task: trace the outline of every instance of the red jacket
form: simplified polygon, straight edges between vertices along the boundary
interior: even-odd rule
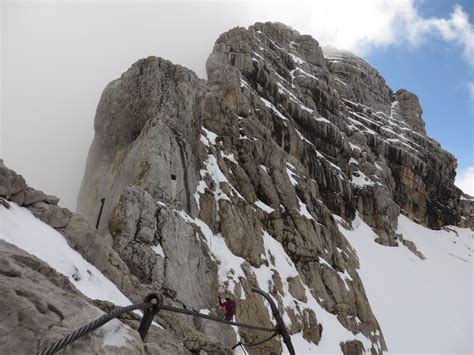
[[[225,312],[224,313],[226,317],[230,317],[234,316],[233,312],[232,311],[232,306],[230,301],[227,301],[219,299],[219,305],[224,308],[225,308]]]

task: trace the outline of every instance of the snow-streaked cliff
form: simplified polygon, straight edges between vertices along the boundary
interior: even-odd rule
[[[162,293],[167,304],[219,315],[215,307],[218,294],[227,293],[237,300],[237,321],[268,326],[274,321],[266,303],[250,289],[255,286],[272,294],[300,353],[341,352],[347,354],[395,352],[469,349],[467,322],[472,313],[459,311],[471,307],[467,294],[457,298],[458,305],[438,311],[439,323],[434,323],[428,308],[440,307],[443,299],[454,296],[450,289],[469,290],[471,280],[470,231],[448,225],[470,226],[468,200],[454,184],[456,159],[425,134],[422,112],[417,96],[403,89],[393,92],[376,69],[350,53],[333,50],[324,54],[316,40],[279,23],[258,23],[248,28],[235,28],[219,36],[207,62],[208,81],[200,80],[192,71],[158,57],[143,58],[105,88],[99,103],[95,123],[95,137],[91,146],[79,200],[80,216],[58,207],[55,199],[31,189],[14,173],[2,166],[4,197],[26,207],[65,236],[69,244],[116,285],[125,296],[137,303],[150,291]],[[159,317],[168,340],[155,336],[143,349],[148,354],[154,346],[172,353],[186,354],[192,352],[226,353],[239,339],[247,343],[258,342],[264,335],[242,329],[236,334],[232,328],[165,313]],[[249,350],[253,355],[285,351],[279,337]],[[457,325],[430,343],[428,333],[440,335],[442,322]],[[98,232],[89,227],[96,222],[102,197],[106,202]],[[424,286],[429,279],[432,291]],[[450,249],[453,240],[460,244]]]

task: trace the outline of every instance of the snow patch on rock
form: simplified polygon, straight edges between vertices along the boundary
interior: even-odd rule
[[[120,306],[130,305],[132,302],[108,279],[94,266],[88,262],[77,252],[69,246],[64,236],[48,225],[38,219],[27,209],[10,202],[10,209],[0,208],[0,238],[20,248],[37,257],[68,278],[71,283],[82,293],[89,298],[108,301]]]

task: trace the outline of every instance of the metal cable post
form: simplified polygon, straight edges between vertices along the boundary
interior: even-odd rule
[[[144,314],[138,329],[141,339],[144,340],[147,334],[153,320],[155,316],[161,308],[163,304],[163,298],[161,295],[159,296],[155,293],[151,293],[146,296],[144,303],[147,304],[151,304],[152,306],[144,310]]]

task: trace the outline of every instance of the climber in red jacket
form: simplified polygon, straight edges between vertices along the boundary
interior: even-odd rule
[[[236,308],[236,304],[234,300],[232,300],[227,294],[224,298],[224,300],[223,301],[220,295],[218,296],[219,300],[219,306],[225,309],[224,314],[224,320],[229,321],[233,321],[233,316],[234,318]]]

